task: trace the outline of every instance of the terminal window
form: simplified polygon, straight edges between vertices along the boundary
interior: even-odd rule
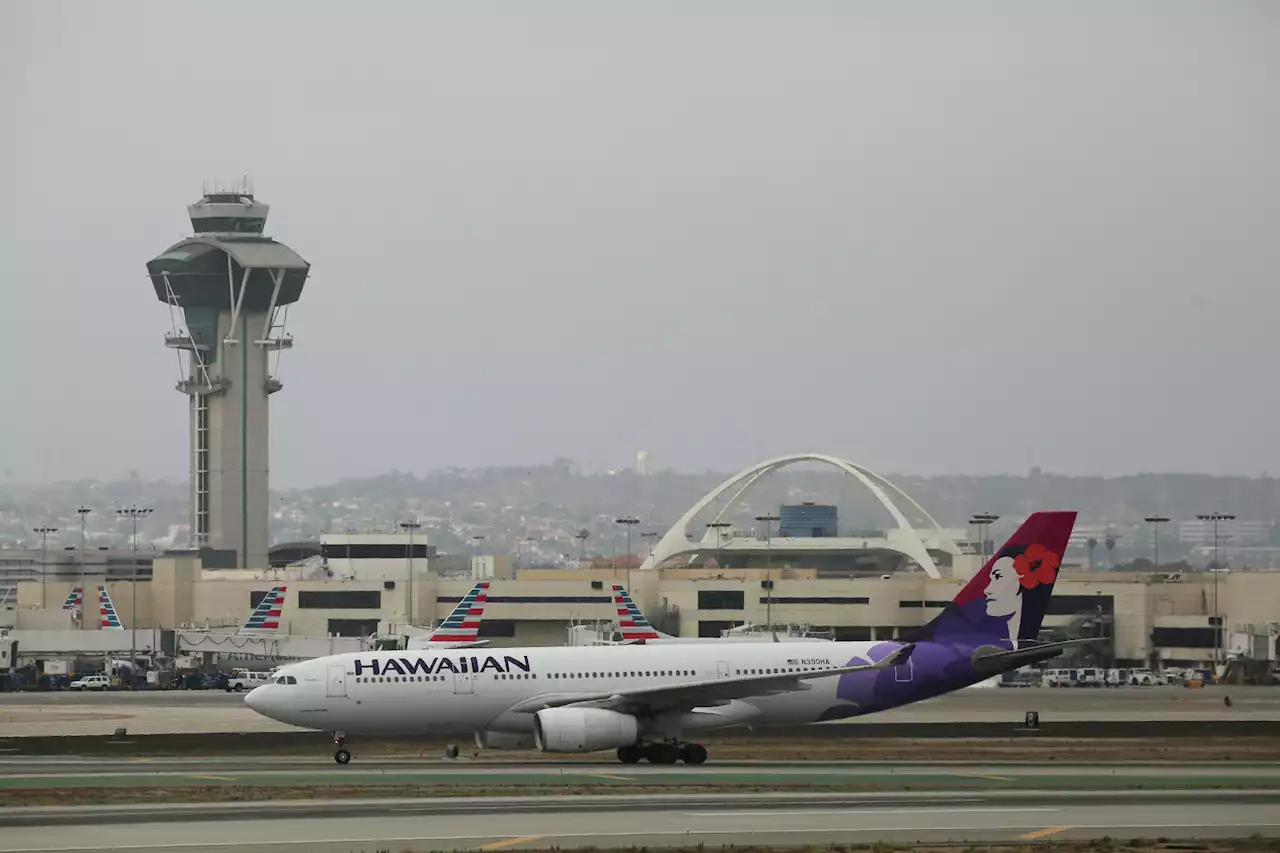
[[[378,619],[328,619],[328,634],[343,637],[367,637],[377,632],[378,626]]]
[[[698,595],[698,610],[743,610],[745,605],[745,591],[740,590],[699,590]]]
[[[1103,614],[1114,614],[1114,597],[1109,595],[1055,595],[1049,599],[1046,615],[1069,615],[1102,613]]]
[[[1200,649],[1211,648],[1215,647],[1215,633],[1222,633],[1212,628],[1182,627],[1155,627],[1152,632],[1152,642],[1155,647],[1194,648]]]
[[[771,602],[775,604],[853,604],[862,605],[869,604],[869,598],[857,596],[775,596],[771,598],[767,596],[761,596],[758,603],[765,604]]]
[[[322,553],[325,559],[407,559],[409,552],[408,544],[381,543],[377,544],[326,544],[322,546]],[[436,556],[434,547],[424,543],[414,543],[413,548],[413,558],[426,559]]]
[[[497,620],[487,619],[480,622],[477,634],[478,638],[495,638],[500,637],[507,638],[511,638],[515,636],[515,620]]]
[[[313,590],[298,592],[298,609],[364,609],[375,610],[381,608],[381,590]]]
[[[701,638],[720,638],[723,632],[742,624],[740,621],[701,620],[698,624],[699,631],[698,636]]]

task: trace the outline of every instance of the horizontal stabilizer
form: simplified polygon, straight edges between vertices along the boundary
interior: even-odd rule
[[[1053,658],[1072,648],[1102,642],[1102,638],[1083,638],[1051,643],[1038,644],[1010,651],[1000,649],[994,646],[982,646],[973,652],[972,661],[976,669],[993,673],[1006,671]]]

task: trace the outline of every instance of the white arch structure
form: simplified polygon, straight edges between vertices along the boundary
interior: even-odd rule
[[[938,523],[913,499],[901,489],[880,475],[864,467],[832,455],[817,453],[801,453],[781,456],[760,462],[727,479],[694,504],[662,537],[642,564],[641,569],[653,569],[670,557],[690,551],[686,535],[688,525],[704,510],[721,496],[736,486],[736,490],[717,516],[717,520],[759,478],[778,469],[801,462],[816,462],[829,465],[855,478],[875,496],[906,534],[901,551],[913,559],[931,578],[941,578],[940,573],[923,540],[886,492],[886,488],[908,503],[936,529],[940,546],[953,553],[960,553]]]

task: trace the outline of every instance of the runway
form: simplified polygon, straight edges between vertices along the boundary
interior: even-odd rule
[[[8,825],[0,835],[0,852],[11,853],[42,851],[171,850],[204,853],[233,849],[241,853],[312,851],[316,853],[350,853],[353,849],[440,850],[505,850],[599,846],[742,845],[893,842],[984,842],[1111,837],[1217,838],[1280,835],[1280,797],[1205,791],[1180,796],[1045,793],[1032,797],[1010,794],[930,794],[860,795],[843,798],[757,794],[732,797],[626,798],[532,798],[478,802],[403,800],[348,803],[239,804],[165,811],[152,806],[140,806],[130,822],[111,822],[109,817],[77,823],[66,820],[67,809],[46,810],[25,826]],[[201,819],[221,809],[235,814],[224,820]]]
[[[917,723],[1009,723],[1020,719],[1026,709],[1037,709],[1045,722],[1186,721],[1260,720],[1280,722],[1280,686],[1229,687],[1218,686],[1195,690],[1175,687],[1129,688],[993,688],[964,690],[862,719],[821,725],[843,729],[867,724],[906,725]],[[142,692],[0,694],[0,729],[9,737],[52,735],[103,735],[121,726],[136,734],[303,731],[260,716],[243,705],[243,695],[216,691],[146,691]]]
[[[340,767],[324,756],[311,759],[261,757],[122,759],[113,760],[0,758],[0,789],[68,788],[287,787],[401,785],[482,788],[587,786],[619,788],[682,785],[718,790],[738,788],[857,788],[866,790],[907,788],[1044,789],[1111,789],[1264,788],[1280,790],[1280,764],[1236,762],[1157,763],[897,762],[846,761],[717,763],[694,767],[516,760],[479,762],[437,759],[371,759]]]

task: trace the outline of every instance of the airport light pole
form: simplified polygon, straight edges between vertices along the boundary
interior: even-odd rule
[[[765,514],[756,517],[756,521],[766,523],[766,547],[767,551],[766,576],[767,593],[766,598],[766,613],[767,631],[772,632],[771,607],[773,584],[771,574],[772,565],[771,552],[772,523],[780,520],[780,516],[773,514]]]
[[[131,624],[130,689],[134,689],[136,685],[136,634],[138,621],[137,610],[138,561],[137,552],[137,527],[138,519],[147,517],[153,510],[149,508],[139,508],[135,505],[124,509],[117,509],[117,516],[132,519],[132,555],[131,610],[130,618]]]
[[[79,607],[81,630],[85,630],[86,616],[86,590],[85,586],[86,570],[86,517],[92,510],[82,505],[77,510],[80,520],[80,607]]]
[[[979,513],[971,516],[970,523],[978,527],[979,535],[980,555],[984,564],[986,562],[987,552],[987,541],[990,527],[995,521],[999,520],[1000,516],[990,513]]]
[[[655,531],[645,531],[640,534],[641,537],[648,540],[648,552],[649,560],[651,564],[651,568],[656,569],[657,567],[654,563],[654,545],[655,541],[660,534]]]
[[[39,533],[42,537],[41,580],[41,610],[47,607],[46,599],[47,561],[47,537],[49,533],[56,533],[59,528],[48,526],[33,527],[33,532]]]
[[[1159,558],[1159,524],[1170,522],[1170,518],[1160,515],[1151,515],[1144,518],[1145,522],[1149,523],[1153,525],[1154,568],[1158,570],[1160,565]]]
[[[413,539],[414,531],[420,529],[422,525],[416,519],[412,521],[400,522],[399,526],[408,532],[407,559],[408,591],[408,607],[407,619],[409,626],[413,626],[414,607],[413,592],[413,552],[414,544]]]
[[[1213,656],[1214,676],[1216,680],[1219,661],[1219,650],[1221,642],[1222,622],[1219,611],[1218,596],[1218,578],[1221,568],[1219,561],[1219,523],[1236,519],[1234,515],[1215,512],[1197,515],[1198,520],[1211,522],[1213,526],[1213,609],[1214,651]]]
[[[715,530],[716,538],[716,556],[717,568],[722,568],[721,557],[721,544],[723,536],[723,530],[732,526],[730,522],[718,521],[711,522],[706,525],[709,529]]]
[[[631,543],[631,536],[632,528],[639,523],[639,519],[633,516],[625,516],[616,519],[616,523],[625,525],[626,529],[626,538],[627,546],[625,582],[629,592],[631,587],[630,576],[630,565],[632,556]]]

